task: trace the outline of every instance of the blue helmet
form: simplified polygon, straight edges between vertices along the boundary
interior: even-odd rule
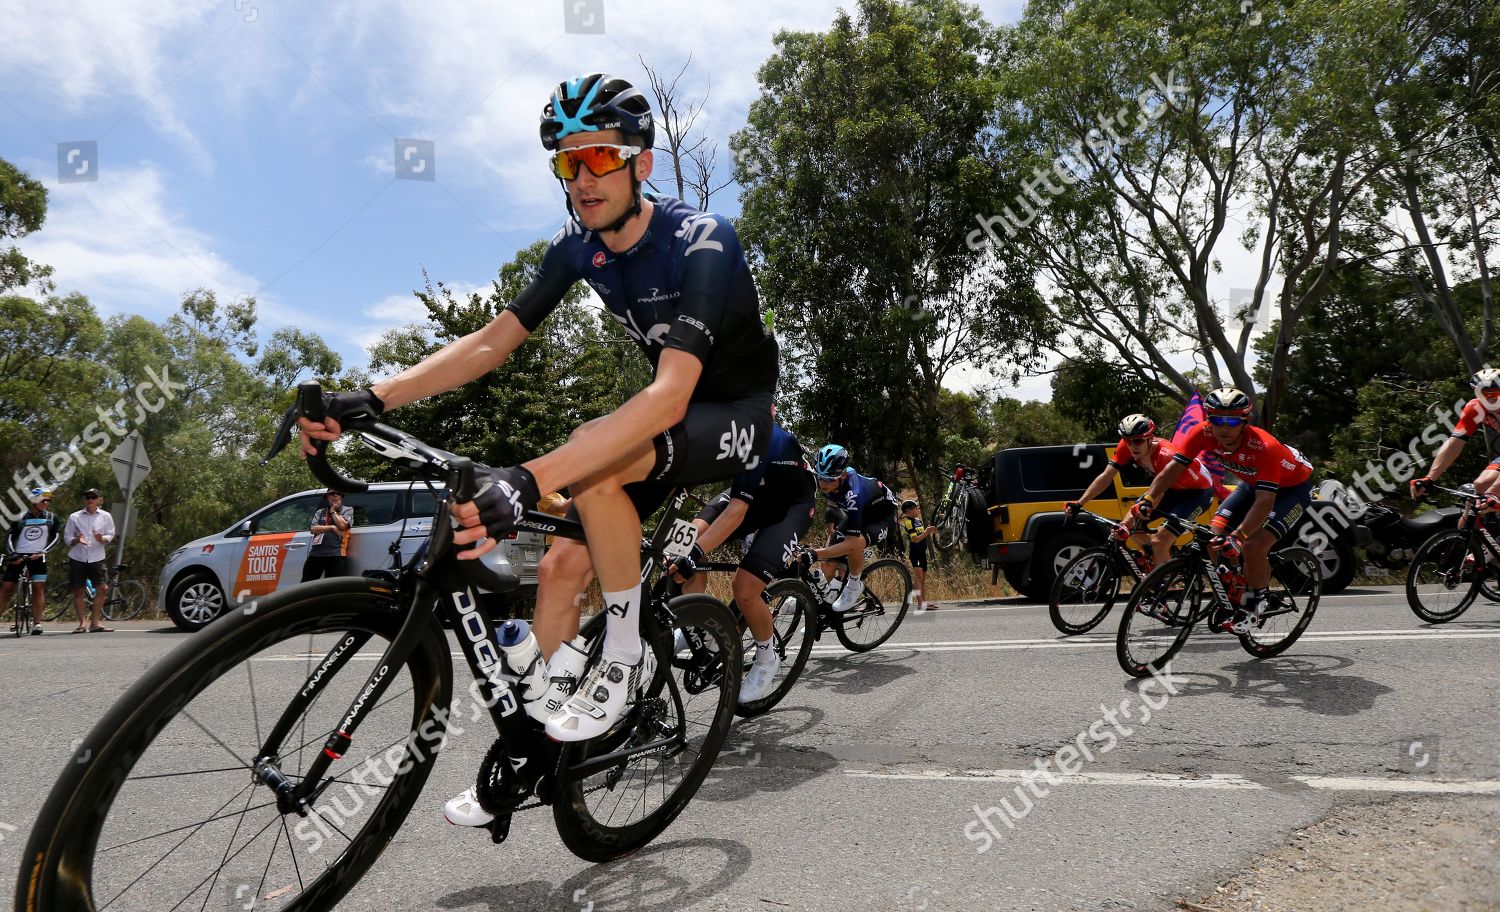
[[[842,446],[835,444],[828,444],[820,450],[815,460],[814,469],[819,478],[825,480],[834,480],[842,476],[849,465],[850,459],[848,451]]]
[[[573,78],[558,85],[543,110],[540,122],[540,134],[543,146],[549,151],[556,151],[562,138],[572,134],[617,129],[627,134],[642,137],[646,150],[654,146],[654,122],[647,98],[627,80],[606,74],[594,73]]]

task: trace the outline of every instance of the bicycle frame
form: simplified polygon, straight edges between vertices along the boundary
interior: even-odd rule
[[[1118,524],[1114,521],[1083,509],[1078,515],[1091,521],[1106,533],[1107,547],[1118,568],[1129,572],[1138,584],[1145,579],[1147,573],[1132,556],[1131,549],[1113,534]],[[1131,534],[1150,534],[1150,530],[1143,528]]]
[[[501,578],[476,561],[457,561],[452,524],[445,521],[452,499],[469,499],[474,491],[473,462],[429,446],[400,431],[369,419],[345,421],[345,429],[358,433],[361,441],[393,461],[431,476],[448,476],[449,494],[440,502],[430,534],[398,577],[396,592],[407,612],[397,632],[299,784],[292,783],[275,764],[284,738],[338,670],[348,663],[370,637],[370,633],[350,632],[325,654],[265,738],[253,764],[256,776],[276,794],[280,811],[307,816],[318,794],[333,780],[323,781],[330,765],[346,753],[362,721],[377,705],[394,677],[390,672],[403,666],[428,630],[428,607],[450,620],[474,680],[474,687],[506,747],[513,770],[540,799],[550,802],[564,746],[539,735],[521,708],[513,674],[508,673],[497,643],[495,627],[478,607],[476,580],[490,591],[507,592],[519,585],[515,577]],[[682,537],[680,514],[688,493],[675,487],[669,496],[667,510],[651,538],[642,542],[642,580],[649,578],[672,536]],[[686,738],[680,731],[674,737],[586,759],[567,770],[578,779],[619,764],[631,755],[673,746]],[[585,541],[582,524],[531,509],[517,525],[518,529]],[[366,483],[340,476],[321,453],[308,459],[310,469],[331,488],[360,491]],[[648,645],[661,639],[661,625],[656,611],[643,611],[642,622]],[[674,678],[666,675],[680,712],[682,703]],[[597,637],[589,657],[596,660],[603,639]],[[666,610],[664,604],[652,599],[657,609]],[[285,434],[293,411],[282,425]],[[303,405],[309,404],[304,385]]]

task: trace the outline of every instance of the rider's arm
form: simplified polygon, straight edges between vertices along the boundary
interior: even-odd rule
[[[1456,460],[1463,450],[1468,438],[1454,436],[1445,441],[1436,454],[1426,476],[1434,481],[1440,478],[1444,473]]]
[[[1104,467],[1101,472],[1089,485],[1079,497],[1079,503],[1085,503],[1102,493],[1105,489],[1111,485],[1115,476],[1119,474],[1119,469],[1112,463]]]
[[[1160,504],[1164,494],[1188,467],[1188,463],[1180,460],[1174,455],[1174,459],[1156,475],[1145,496],[1153,505]]]
[[[392,377],[374,384],[371,388],[387,411],[461,386],[501,366],[509,355],[530,335],[514,312],[505,310],[484,327],[451,343],[417,364]]]
[[[523,465],[533,474],[538,490],[546,493],[573,484],[611,466],[649,446],[652,438],[680,422],[684,417],[704,364],[697,356],[675,348],[664,348],[660,355],[655,379],[613,413],[589,424],[586,432],[577,434],[561,447]]]
[[[711,525],[698,536],[697,543],[703,552],[709,553],[724,543],[743,520],[748,510],[749,504],[744,500],[732,497]]]

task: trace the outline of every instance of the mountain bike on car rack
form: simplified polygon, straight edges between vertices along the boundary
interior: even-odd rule
[[[494,842],[507,838],[513,812],[550,803],[561,840],[580,858],[601,863],[638,849],[664,830],[689,801],[714,763],[733,719],[741,668],[740,636],[728,607],[705,594],[652,599],[642,612],[642,632],[656,658],[656,673],[636,704],[613,730],[591,741],[558,744],[522,708],[490,622],[477,605],[475,587],[501,592],[518,585],[475,561],[458,561],[445,498],[428,537],[395,581],[347,576],[294,586],[250,602],[207,627],[148,669],[90,732],[48,796],[24,852],[16,895],[18,908],[33,910],[203,908],[221,886],[237,881],[259,910],[331,909],[373,864],[413,808],[453,720],[490,718],[499,734],[481,766],[476,787]],[[461,502],[474,496],[474,464],[371,419],[344,421],[345,429],[384,458],[427,479],[445,481],[450,496]],[[646,573],[660,565],[687,494],[679,488],[642,553]],[[439,619],[449,619],[474,680],[468,702],[451,711],[453,661]],[[323,400],[316,384],[303,384],[269,454],[286,446],[297,414],[320,420]],[[581,525],[531,510],[519,528],[583,540]],[[353,493],[365,486],[333,469],[321,444],[308,465],[323,484]],[[601,612],[582,626],[591,658],[597,659],[605,620]],[[677,653],[672,643],[679,630],[686,647]]]
[[[1207,620],[1212,631],[1234,614],[1243,582],[1239,567],[1219,564],[1210,555],[1207,542],[1219,534],[1214,529],[1170,515],[1165,524],[1177,534],[1191,532],[1195,538],[1174,557],[1153,570],[1131,593],[1121,620],[1117,638],[1117,657],[1124,671],[1142,678],[1163,668],[1181,650],[1198,621]],[[1321,571],[1316,557],[1307,548],[1292,546],[1270,553],[1272,578],[1258,623],[1239,639],[1244,650],[1258,658],[1272,657],[1288,649],[1304,632],[1316,611],[1321,591]]]

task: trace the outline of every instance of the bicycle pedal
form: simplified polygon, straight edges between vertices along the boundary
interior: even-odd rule
[[[492,821],[484,827],[489,831],[493,844],[502,844],[508,836],[510,830],[512,814],[497,814]]]

